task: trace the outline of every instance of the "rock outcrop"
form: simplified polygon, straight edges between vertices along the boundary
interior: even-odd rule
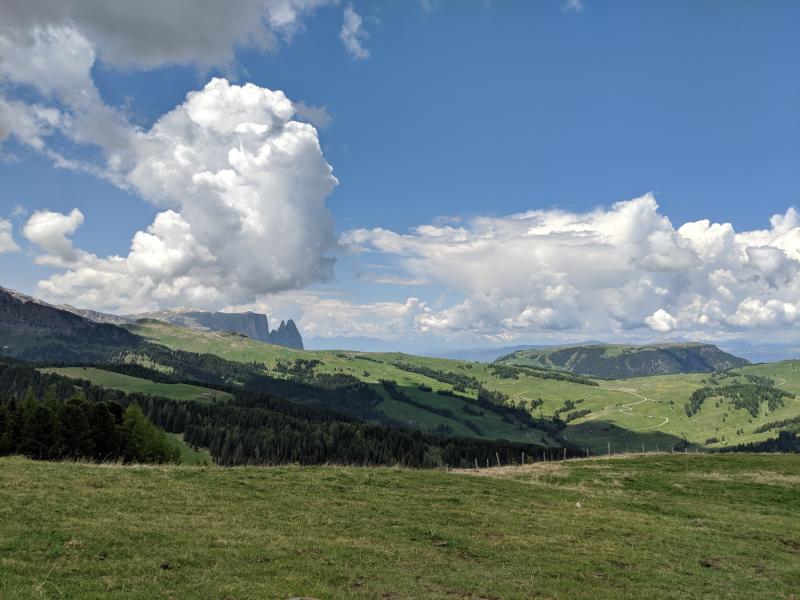
[[[193,329],[208,331],[231,331],[267,343],[298,349],[303,349],[303,343],[301,335],[293,320],[282,321],[277,329],[270,331],[267,317],[263,314],[251,312],[233,313],[188,309],[166,310],[139,315],[135,318],[150,318],[169,322],[173,324]]]
[[[270,331],[266,315],[252,312],[234,313],[185,308],[170,310],[163,310],[133,315],[116,315],[78,308],[68,305],[55,307],[72,313],[94,322],[120,325],[133,322],[142,318],[149,318],[168,322],[180,326],[203,331],[228,331],[238,333],[263,342],[303,350],[304,346],[301,334],[293,320],[282,321],[277,329]]]

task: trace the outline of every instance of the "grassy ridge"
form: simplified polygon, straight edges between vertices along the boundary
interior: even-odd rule
[[[464,423],[466,418],[479,424],[481,433],[478,437],[533,443],[549,442],[542,431],[526,428],[520,429],[519,424],[504,422],[501,416],[485,411],[483,418],[464,412],[463,401],[436,394],[437,390],[452,390],[452,386],[418,374],[405,371],[392,365],[390,360],[403,355],[375,355],[362,353],[327,351],[300,351],[267,344],[238,335],[222,332],[192,330],[157,321],[147,320],[127,327],[134,333],[170,348],[192,352],[213,354],[229,360],[248,363],[261,363],[273,371],[272,375],[281,376],[274,370],[278,362],[290,362],[296,359],[319,360],[323,363],[315,370],[320,373],[343,373],[357,377],[371,386],[384,399],[376,408],[391,418],[424,431],[430,431],[441,425],[449,427],[455,436],[476,436]],[[390,398],[380,383],[382,379],[395,381],[403,392],[421,404],[450,411],[457,417],[453,419]],[[421,391],[420,385],[430,387],[431,392]]]
[[[141,378],[90,367],[66,367],[64,368],[50,368],[42,369],[43,372],[48,372],[76,379],[84,379],[103,387],[120,390],[129,393],[139,393],[157,396],[161,396],[177,400],[194,401],[202,403],[209,403],[215,399],[222,400],[228,400],[232,397],[229,393],[217,390],[211,390],[200,386],[178,383],[160,383]]]
[[[17,458],[0,458],[0,598],[284,598],[303,595],[320,598],[793,598],[800,587],[800,518],[800,456],[706,456],[689,454],[590,460],[480,471],[481,475],[390,469],[318,468],[117,467],[67,463],[39,463]]]

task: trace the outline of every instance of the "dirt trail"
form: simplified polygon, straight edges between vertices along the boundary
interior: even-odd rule
[[[628,388],[618,388],[614,391],[630,394],[641,399],[638,401],[623,405],[619,410],[619,412],[626,415],[635,416],[632,407],[648,402],[657,402],[657,401],[647,398]],[[668,423],[670,419],[667,417],[662,417],[663,421],[655,425],[629,429],[628,431],[638,431],[650,429],[656,429]],[[653,415],[647,415],[648,418],[657,418]]]

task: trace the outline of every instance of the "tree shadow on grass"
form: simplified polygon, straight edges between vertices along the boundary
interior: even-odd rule
[[[676,435],[652,429],[648,430],[638,431],[627,429],[607,420],[597,419],[569,426],[561,433],[567,440],[579,447],[586,448],[593,454],[605,454],[609,452],[616,454],[625,453],[691,451],[699,447]]]

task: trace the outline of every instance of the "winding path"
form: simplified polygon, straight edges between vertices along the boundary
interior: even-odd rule
[[[650,399],[635,392],[629,389],[621,388],[617,388],[613,390],[629,394],[640,398],[641,400],[627,404],[624,404],[619,410],[620,413],[627,415],[634,416],[634,414],[631,407],[647,402],[657,402],[657,401]],[[661,427],[669,422],[669,417],[663,417],[664,420],[660,423],[656,425],[648,426],[637,428],[628,429],[628,431],[638,431],[650,429],[656,429]],[[647,415],[648,418],[656,418],[652,415]]]

